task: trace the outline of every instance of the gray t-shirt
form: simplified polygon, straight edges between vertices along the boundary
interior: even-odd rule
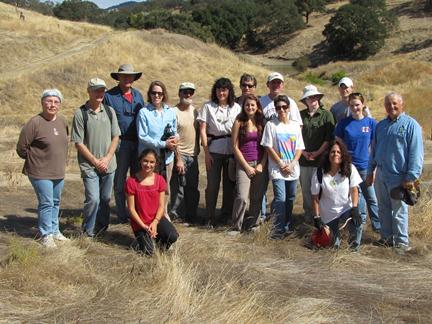
[[[84,143],[91,153],[97,158],[102,158],[107,154],[112,141],[112,138],[120,135],[120,131],[114,109],[108,106],[102,104],[99,112],[95,112],[86,105],[88,116],[86,135],[84,139],[84,126],[83,117],[81,109],[76,110],[73,119],[71,141],[74,143]],[[78,152],[78,160],[81,172],[83,176],[89,175],[96,172],[96,168],[90,163]],[[113,173],[117,167],[115,154],[108,165],[107,173]],[[105,110],[110,108],[112,115],[112,121],[110,121],[109,117]]]
[[[333,115],[336,123],[338,123],[343,119],[352,115],[348,104],[345,102],[341,100],[342,101],[337,102],[331,107],[330,111]],[[365,117],[372,117],[371,113],[368,107],[366,105],[363,110],[363,113]]]

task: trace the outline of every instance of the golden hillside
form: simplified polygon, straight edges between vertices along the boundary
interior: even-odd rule
[[[36,198],[27,178],[20,174],[23,162],[16,156],[15,147],[19,131],[25,121],[40,110],[40,94],[44,88],[58,87],[66,97],[62,109],[70,122],[73,111],[86,100],[86,82],[92,77],[97,76],[114,85],[109,73],[117,69],[119,64],[129,62],[145,73],[135,86],[145,93],[150,80],[160,79],[167,85],[171,103],[175,104],[178,84],[186,80],[196,83],[198,88],[196,101],[199,105],[208,98],[212,84],[217,77],[229,76],[237,86],[241,73],[248,72],[255,74],[259,81],[258,92],[264,95],[267,70],[255,64],[249,63],[227,50],[186,37],[161,31],[116,31],[101,26],[63,21],[25,11],[26,21],[20,22],[14,7],[0,3],[0,147],[2,151],[0,169],[0,323],[265,323],[362,323],[429,322],[432,317],[430,294],[432,287],[432,219],[430,193],[424,192],[425,200],[414,209],[414,217],[410,218],[410,233],[414,248],[408,256],[398,256],[392,250],[375,247],[370,243],[378,237],[368,228],[364,233],[361,253],[351,253],[348,249],[315,251],[306,249],[302,243],[310,236],[311,226],[301,224],[301,196],[297,199],[294,214],[298,227],[298,236],[277,243],[268,239],[269,225],[250,235],[229,236],[224,229],[176,225],[181,237],[168,253],[149,258],[142,257],[133,251],[134,239],[130,227],[124,224],[111,224],[105,237],[89,241],[80,236],[83,188],[77,165],[75,149],[71,147],[62,199],[61,230],[73,240],[53,251],[44,250],[35,239],[37,229]],[[402,91],[406,98],[408,110],[427,120],[430,114],[420,115],[420,108],[430,109],[431,63],[396,54],[364,62],[332,63],[311,71],[315,74],[325,73],[329,75],[341,69],[346,70],[357,82],[357,90],[367,93],[374,115],[382,114],[382,97],[390,90]],[[297,100],[305,83],[301,75],[287,80],[285,89]],[[329,83],[319,88],[326,94],[324,103],[328,107],[337,97],[337,89]],[[202,167],[200,181],[201,203],[204,199],[205,172]]]

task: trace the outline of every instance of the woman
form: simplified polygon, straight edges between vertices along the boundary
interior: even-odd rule
[[[350,235],[349,240],[351,250],[359,251],[362,234],[361,217],[358,208],[358,186],[362,181],[357,169],[352,165],[350,156],[343,142],[338,139],[329,142],[329,149],[323,157],[321,164],[314,174],[312,180],[311,189],[314,214],[314,225],[318,230],[322,230],[324,224],[328,226],[332,232],[334,239],[333,247],[339,248],[341,242],[339,232],[339,225],[344,223],[351,217],[348,226]]]
[[[200,123],[200,132],[201,142],[205,155],[205,161],[207,173],[206,204],[207,214],[209,222],[215,226],[228,221],[232,214],[234,195],[234,179],[230,179],[229,174],[229,165],[234,166],[234,160],[232,154],[231,130],[237,116],[240,112],[241,108],[235,101],[235,95],[232,83],[228,78],[220,78],[214,84],[211,91],[211,101],[205,103],[197,119]],[[222,214],[221,219],[216,219],[215,212],[221,177],[221,171],[223,174],[223,191]]]
[[[38,227],[41,237],[41,244],[46,247],[51,248],[57,247],[55,241],[69,241],[59,230],[59,209],[61,197],[61,192],[64,184],[65,168],[67,158],[68,142],[68,137],[69,133],[67,123],[64,117],[58,115],[63,98],[61,92],[56,89],[48,89],[43,91],[41,99],[42,109],[41,113],[31,118],[23,128],[20,134],[16,150],[19,156],[25,160],[23,171],[28,177],[35,191],[38,201]]]
[[[272,181],[274,193],[274,200],[272,205],[273,213],[275,214],[274,227],[271,238],[276,239],[281,239],[285,236],[293,233],[292,210],[296,194],[296,185],[300,172],[300,168],[298,162],[304,148],[303,139],[300,124],[296,121],[290,120],[289,116],[290,112],[290,102],[288,97],[284,95],[279,95],[274,98],[274,104],[278,118],[267,123],[264,130],[264,134],[261,143],[266,149],[269,157],[268,170],[270,178]]]
[[[140,109],[137,119],[138,142],[138,153],[149,148],[155,149],[161,158],[162,162],[160,166],[160,171],[169,185],[172,174],[174,161],[174,153],[177,143],[177,124],[175,111],[167,105],[168,97],[167,91],[165,85],[160,81],[152,81],[148,89],[147,96],[148,103],[144,109]],[[168,185],[166,189],[167,198],[165,204],[165,216],[168,217],[168,204],[170,192],[170,188]]]
[[[306,222],[311,222],[313,217],[312,200],[310,189],[312,176],[319,164],[321,156],[327,149],[329,141],[333,139],[334,127],[334,122],[333,115],[328,111],[324,109],[321,100],[324,96],[314,85],[307,85],[303,91],[303,95],[300,100],[307,108],[300,112],[303,123],[302,132],[305,148],[299,161],[300,165],[300,182],[302,191],[304,215]]]
[[[139,249],[147,255],[152,255],[154,251],[153,239],[155,239],[158,246],[166,251],[178,239],[178,233],[170,221],[164,216],[165,204],[165,194],[167,183],[163,177],[155,172],[158,165],[157,152],[152,149],[146,149],[139,155],[139,162],[140,170],[133,176],[128,178],[126,182],[125,189],[127,197],[127,204],[131,219],[131,226],[139,245]]]
[[[233,152],[236,159],[236,196],[234,203],[232,216],[233,228],[234,231],[249,231],[256,222],[260,213],[262,200],[264,194],[263,189],[264,177],[263,170],[265,166],[267,155],[260,144],[264,128],[265,121],[260,102],[254,95],[248,94],[244,98],[241,112],[234,123],[232,130],[232,138]],[[244,215],[246,211],[248,197],[250,197],[249,217],[244,224]]]
[[[359,206],[364,224],[366,221],[366,202],[372,224],[372,227],[375,232],[379,232],[381,227],[378,215],[378,208],[376,194],[373,186],[367,186],[365,180],[366,180],[369,157],[369,150],[373,137],[377,123],[373,118],[365,116],[365,101],[363,95],[359,93],[351,93],[349,96],[349,101],[351,116],[344,119],[338,123],[334,134],[343,141],[352,157],[353,163],[357,169],[363,181],[360,185],[362,194],[359,198]]]

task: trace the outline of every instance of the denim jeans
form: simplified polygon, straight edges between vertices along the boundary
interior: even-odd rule
[[[367,186],[365,182],[367,174],[367,169],[363,170],[358,170],[359,174],[363,181],[360,185],[361,193],[362,193],[359,197],[359,207],[363,222],[365,225],[366,221],[367,212],[368,210],[371,221],[372,227],[375,230],[380,230],[381,226],[378,214],[378,205],[374,187],[372,186]]]
[[[92,236],[100,231],[106,230],[109,224],[110,210],[109,204],[113,186],[114,173],[105,174],[101,174],[94,172],[88,174],[83,177],[85,192],[84,211],[83,209],[84,218],[82,226],[83,230],[88,236]]]
[[[381,239],[385,240],[391,243],[398,244],[409,245],[408,222],[408,205],[401,200],[396,200],[391,198],[390,193],[391,189],[397,186],[396,184],[400,177],[393,179],[390,177],[384,177],[378,168],[376,173],[375,188],[378,200],[379,214],[381,225]]]
[[[138,158],[137,153],[138,143],[133,141],[125,140],[121,140],[118,149],[116,153],[117,167],[114,178],[114,193],[117,212],[118,222],[125,222],[130,217],[126,208],[125,195],[125,190],[124,188],[127,175],[129,168],[132,175],[138,171]]]
[[[51,180],[47,179],[36,179],[29,176],[29,179],[35,191],[38,201],[38,228],[42,237],[47,235],[59,233],[59,207],[61,198],[61,194],[64,184],[64,179]]]
[[[348,218],[351,217],[351,209],[348,210],[335,219],[326,224],[331,228],[334,239],[334,247],[339,249],[341,242],[340,234],[339,230],[339,226],[343,225]],[[347,224],[349,232],[349,244],[357,243],[356,244],[358,248],[361,243],[363,225],[355,226],[351,220]]]
[[[288,181],[281,179],[274,179],[272,180],[274,195],[274,199],[272,205],[273,213],[275,214],[274,221],[274,229],[273,234],[280,235],[285,233],[286,229],[291,230],[293,225],[292,218],[292,213],[294,202],[296,195],[296,188],[297,180]]]
[[[213,225],[226,224],[232,215],[234,196],[234,189],[235,183],[229,179],[228,170],[228,161],[231,155],[214,153],[210,153],[213,160],[212,167],[207,172],[207,187],[205,192],[206,194],[206,206],[208,219]],[[221,174],[222,172],[223,184],[222,215],[217,220],[216,215],[216,207],[220,184],[221,178]]]
[[[185,166],[185,173],[184,175],[185,181],[184,185],[180,179],[181,177],[178,173],[174,167],[174,169],[171,181],[171,207],[170,214],[175,218],[179,217],[189,222],[193,222],[197,220],[197,210],[200,197],[200,193],[198,189],[199,175],[198,162],[198,158],[195,156],[181,155],[181,158]]]

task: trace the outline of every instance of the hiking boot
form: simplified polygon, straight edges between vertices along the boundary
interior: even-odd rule
[[[383,247],[387,248],[389,247],[393,247],[393,242],[392,242],[388,240],[380,239],[378,240],[373,242],[373,245],[379,247]]]
[[[56,248],[57,246],[55,242],[54,241],[53,236],[54,235],[51,234],[43,236],[41,240],[40,241],[43,246],[47,248]]]
[[[59,241],[70,241],[70,239],[66,237],[60,232],[59,232],[55,234],[53,234],[53,239]]]

